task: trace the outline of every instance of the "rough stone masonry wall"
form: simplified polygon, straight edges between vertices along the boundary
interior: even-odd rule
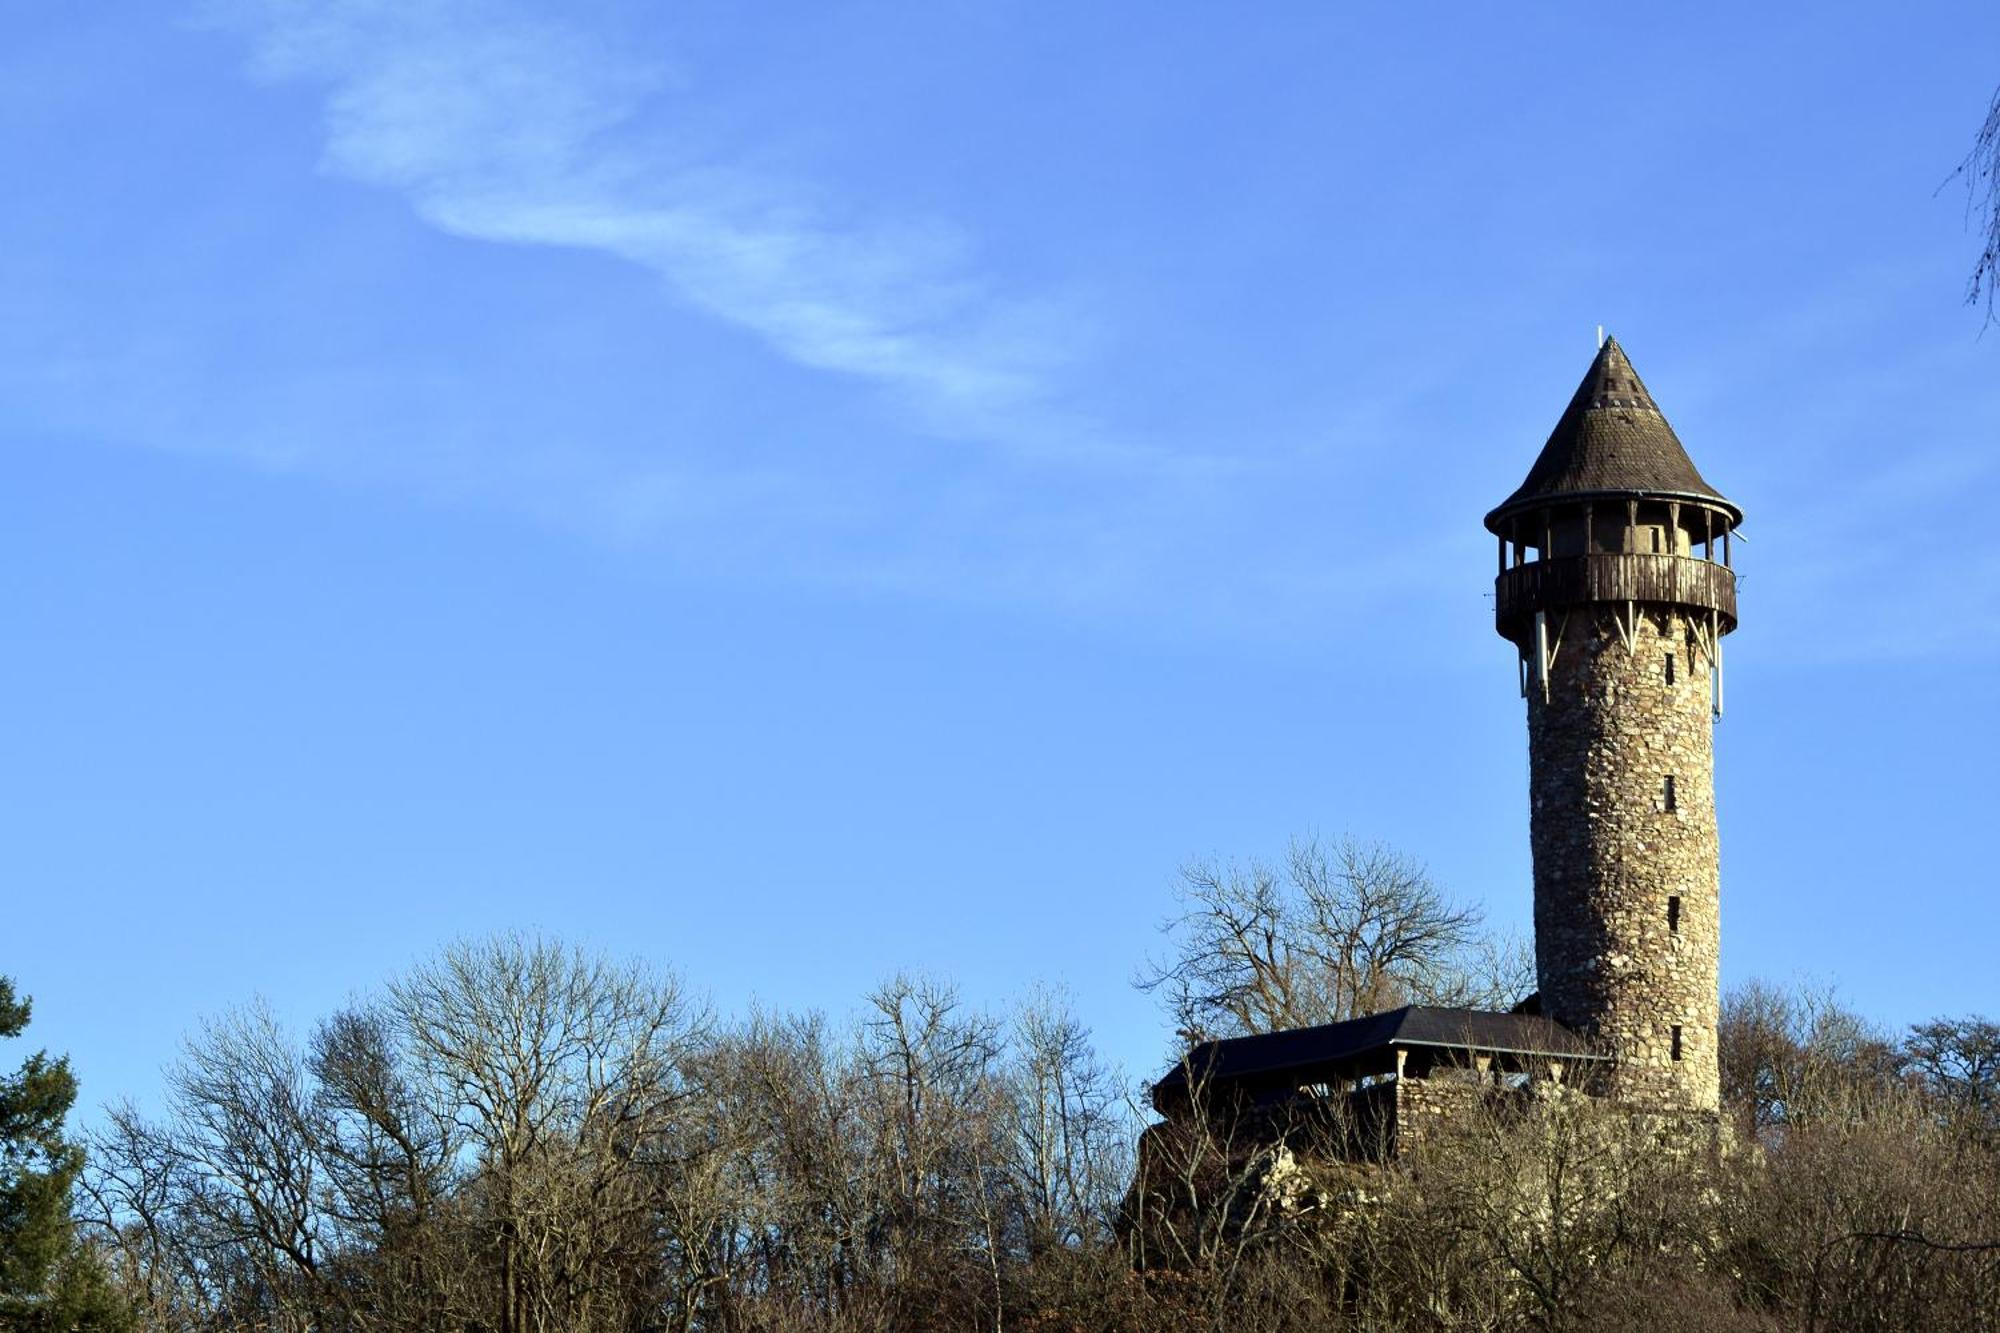
[[[1687,620],[1664,607],[1642,608],[1633,647],[1629,649],[1609,607],[1574,611],[1561,626],[1547,705],[1531,680],[1529,706],[1536,949],[1541,999],[1546,1015],[1604,1039],[1617,1059],[1610,1092],[1622,1100],[1663,1109],[1714,1110],[1719,1100],[1717,1055],[1719,892],[1708,659],[1690,640]],[[1562,617],[1551,614],[1548,631],[1553,642]],[[1673,1028],[1680,1028],[1680,1059],[1675,1060]],[[1673,683],[1667,683],[1667,655],[1674,658]],[[1673,778],[1672,810],[1665,790]]]
[[[1464,1123],[1479,1107],[1508,1093],[1488,1080],[1474,1078],[1399,1078],[1393,1085],[1395,1093],[1395,1119],[1394,1150],[1397,1155],[1406,1155],[1421,1148],[1425,1141],[1447,1126]]]

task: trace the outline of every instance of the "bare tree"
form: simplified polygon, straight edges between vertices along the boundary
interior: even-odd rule
[[[1010,1191],[1020,1210],[1025,1258],[1032,1260],[1058,1249],[1102,1241],[1111,1223],[1106,1209],[1130,1180],[1129,1138],[1133,1128],[1119,1084],[1092,1049],[1088,1032],[1058,996],[1044,990],[1030,997],[1015,1014],[1010,1054],[1003,1073],[1005,1114],[1004,1135]]]
[[[738,1193],[732,1232],[739,1238],[730,1270],[728,1300],[743,1322],[753,1322],[750,1311],[764,1321],[849,1308],[870,1234],[867,1160],[855,1079],[819,1015],[780,1017],[758,1014],[718,1045],[704,1061],[703,1083],[717,1102],[719,1119],[742,1128],[743,1138],[732,1165]]]
[[[456,946],[393,985],[384,1000],[335,1015],[304,1045],[291,1041],[260,1006],[205,1026],[170,1075],[167,1114],[155,1122],[123,1109],[95,1143],[91,1188],[102,1230],[158,1328],[388,1329],[457,1326],[513,1333],[621,1328],[674,1315],[673,1254],[660,1244],[661,1196],[682,1186],[684,1067],[706,1024],[672,981],[537,940],[508,939]]]
[[[1786,1326],[1810,1330],[1936,1329],[2000,1329],[2000,1155],[1990,1141],[1968,1136],[1919,1088],[1886,1083],[1849,1091],[1842,1108],[1790,1126],[1768,1152],[1762,1169],[1745,1175],[1727,1210],[1732,1232],[1731,1256],[1746,1302],[1787,1312]]]
[[[1754,980],[1736,988],[1723,998],[1718,1036],[1723,1101],[1756,1132],[1802,1123],[1817,1117],[1848,1115],[1857,1097],[1867,1100],[1881,1086],[1896,1080],[1897,1053],[1886,1035],[1843,1006],[1828,989],[1788,991]]]
[[[1939,1018],[1913,1025],[1902,1046],[1902,1065],[1934,1096],[1976,1125],[2000,1131],[2000,1024],[1978,1015],[1960,1019]]]
[[[861,1110],[869,1142],[876,1243],[869,1258],[877,1282],[911,1261],[942,1280],[942,1290],[911,1293],[921,1300],[973,1297],[994,1310],[999,1287],[999,1244],[987,1206],[988,1171],[1003,1157],[994,1140],[995,1068],[1001,1049],[1001,1025],[987,1016],[966,1010],[954,989],[930,980],[898,976],[868,997],[873,1012],[860,1028],[856,1053],[863,1091]],[[959,1288],[967,1275],[954,1260],[961,1257],[984,1278],[976,1293]]]
[[[1450,901],[1420,863],[1378,844],[1307,839],[1292,842],[1282,864],[1193,862],[1181,871],[1181,911],[1162,927],[1173,941],[1173,956],[1142,971],[1135,984],[1160,995],[1185,1040],[1197,1040],[1333,1022],[1408,1002],[1464,1002],[1475,989],[1468,979],[1478,969],[1479,913]]]
[[[1125,1179],[1128,1136],[1113,1081],[1075,1020],[1045,996],[1028,1003],[1009,1026],[967,1007],[947,985],[905,975],[876,989],[857,1023],[836,1029],[819,1016],[757,1015],[720,1039],[699,1059],[693,1078],[717,1127],[719,1217],[708,1327],[879,1329],[1008,1324],[1015,1314],[1116,1289],[1106,1218]]]
[[[502,1333],[618,1325],[618,1303],[635,1293],[629,1276],[647,1265],[653,1238],[644,1168],[669,1138],[685,1089],[681,1074],[707,1021],[684,998],[677,983],[635,964],[619,966],[551,942],[510,937],[457,945],[390,986],[386,1007],[418,1073],[453,1109],[454,1131],[474,1154],[478,1171],[478,1224],[497,1269],[493,1324]]]
[[[347,1301],[349,1318],[357,1328],[385,1330],[438,1325],[470,1304],[466,1280],[472,1269],[457,1238],[462,1229],[452,1195],[459,1178],[464,1137],[450,1104],[413,1078],[400,1052],[390,1016],[378,1006],[342,1010],[316,1029],[308,1046],[307,1067],[314,1085],[315,1137],[326,1185],[322,1206],[341,1236],[339,1290],[363,1299]]]

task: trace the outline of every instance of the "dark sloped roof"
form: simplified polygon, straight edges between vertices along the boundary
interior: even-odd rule
[[[1741,519],[1740,511],[1701,476],[1616,339],[1606,339],[1522,484],[1485,518],[1488,529],[1501,534],[1508,514],[1559,498],[1611,495],[1695,499],[1718,505],[1730,515],[1732,525]]]
[[[1258,1083],[1296,1076],[1299,1083],[1310,1082],[1317,1071],[1334,1077],[1395,1049],[1433,1048],[1441,1052],[1489,1053],[1582,1060],[1607,1058],[1583,1037],[1541,1015],[1425,1006],[1409,1006],[1342,1022],[1197,1044],[1154,1088],[1154,1101],[1186,1089],[1189,1073],[1212,1084]]]

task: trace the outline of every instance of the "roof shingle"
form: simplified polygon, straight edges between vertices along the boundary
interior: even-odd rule
[[[1427,1048],[1442,1058],[1454,1052],[1593,1061],[1606,1058],[1588,1039],[1541,1015],[1413,1005],[1336,1023],[1206,1042],[1196,1046],[1152,1090],[1156,1106],[1186,1088],[1190,1076],[1217,1085],[1297,1084],[1369,1071],[1379,1058],[1398,1049]]]
[[[1740,522],[1741,512],[1701,476],[1616,339],[1606,339],[1522,484],[1485,518],[1487,529],[1505,536],[1505,520],[1514,513],[1560,499],[1607,495],[1692,499],[1708,502],[1728,513],[1731,525]]]

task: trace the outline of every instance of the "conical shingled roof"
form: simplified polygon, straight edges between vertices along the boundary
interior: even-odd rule
[[[1729,514],[1731,527],[1741,521],[1741,511],[1703,479],[1616,340],[1607,338],[1522,484],[1484,519],[1488,529],[1503,536],[1508,515],[1551,502],[1598,496],[1639,497],[1698,500],[1717,505]]]

